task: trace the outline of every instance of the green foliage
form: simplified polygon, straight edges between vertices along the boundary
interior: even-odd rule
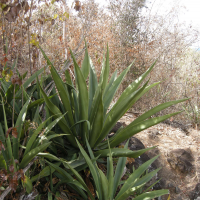
[[[119,192],[116,194],[117,189],[121,182],[120,182],[126,162],[126,157],[119,158],[116,169],[114,174],[112,154],[110,150],[107,165],[107,175],[104,174],[102,170],[98,168],[97,162],[92,160],[96,160],[98,158],[95,158],[91,148],[89,144],[86,139],[86,144],[88,149],[89,155],[86,152],[81,145],[77,139],[77,143],[80,149],[80,150],[86,161],[92,176],[94,191],[96,191],[94,195],[91,192],[91,186],[88,186],[79,173],[69,165],[68,166],[71,170],[74,175],[81,185],[80,189],[83,189],[92,200],[96,199],[103,200],[105,199],[110,200],[123,200],[127,198],[132,195],[136,198],[133,199],[150,199],[158,197],[168,193],[168,190],[160,190],[147,192],[143,191],[143,188],[147,182],[151,180],[152,177],[156,175],[156,174],[160,169],[155,170],[150,172],[143,175],[145,171],[147,171],[148,167],[159,157],[157,156],[146,162],[142,165],[130,175],[128,179],[124,182]],[[58,172],[64,175],[60,167],[55,167],[52,163],[48,162],[50,166],[55,168]],[[139,194],[136,192],[142,188],[142,192]],[[128,146],[128,141],[124,148],[126,149]]]
[[[0,93],[0,103],[1,101],[0,107],[0,111],[2,114],[3,110],[2,103],[4,103],[7,118],[12,118],[13,116],[14,115],[14,119],[12,120],[16,121],[17,117],[19,114],[26,101],[31,97],[30,102],[29,106],[28,104],[27,114],[31,120],[32,120],[36,109],[38,105],[41,105],[44,101],[40,96],[40,92],[37,88],[36,84],[31,84],[36,78],[38,76],[44,71],[44,67],[30,77],[25,81],[24,80],[26,77],[27,73],[26,73],[21,76],[20,75],[20,74],[8,78],[12,80],[6,81],[6,78],[1,78],[0,81],[1,88]],[[4,119],[3,115],[0,115],[0,123],[1,121],[1,124]],[[9,124],[10,122],[9,120],[7,125],[11,126],[13,124]],[[45,79],[44,77],[43,80]],[[14,104],[13,103],[14,100]],[[14,114],[13,113],[14,110]]]
[[[39,105],[44,101],[38,101],[30,103],[32,98],[33,91],[28,85],[35,79],[36,75],[35,74],[27,80],[23,85],[16,86],[15,82],[5,82],[2,78],[1,81],[2,85],[1,92],[1,104],[2,114],[0,124],[0,167],[0,176],[4,177],[1,186],[7,185],[7,179],[11,189],[15,191],[20,184],[18,176],[21,175],[22,185],[26,190],[27,194],[31,192],[33,187],[32,182],[27,171],[25,176],[23,171],[34,158],[36,156],[51,146],[51,141],[53,138],[63,136],[62,134],[56,134],[50,130],[60,121],[60,120],[65,115],[63,115],[51,122],[51,117],[42,123],[41,123],[39,112]],[[30,122],[30,117],[32,117],[29,112],[28,120],[26,120],[27,115],[29,108],[34,109],[32,108],[36,107],[36,111],[33,117],[34,122]],[[20,76],[15,79],[20,81]],[[10,105],[16,105],[16,102],[18,107],[12,106]],[[26,87],[27,92],[23,89]],[[23,105],[22,102],[26,99]],[[36,125],[40,123],[40,126]],[[39,72],[41,73],[43,69]],[[24,97],[22,93],[25,95]]]
[[[74,85],[68,71],[65,72],[66,78],[66,83],[62,80],[55,68],[42,49],[40,48],[48,64],[54,81],[59,94],[60,100],[58,99],[57,106],[52,102],[41,88],[41,91],[44,98],[50,114],[60,116],[63,112],[67,115],[58,124],[64,133],[68,134],[67,139],[72,146],[77,147],[75,140],[76,137],[85,149],[87,139],[92,149],[99,150],[108,149],[107,142],[103,140],[106,138],[110,131],[116,123],[127,111],[127,110],[133,106],[135,102],[153,87],[159,84],[159,83],[148,85],[148,81],[143,84],[143,86],[139,87],[154,67],[155,63],[141,76],[126,88],[114,106],[109,111],[109,107],[123,79],[129,70],[131,65],[126,69],[116,78],[116,72],[108,83],[109,71],[110,71],[109,62],[109,51],[107,47],[106,59],[104,59],[100,78],[98,82],[95,70],[86,48],[84,60],[81,69],[78,65],[72,51],[71,54],[74,64],[75,74],[76,79]],[[149,118],[158,112],[170,106],[186,100],[185,98],[181,100],[173,101],[162,104],[150,110],[139,117],[125,128],[121,130],[113,137],[109,141],[112,149],[125,140],[137,133],[154,125],[170,117],[179,113],[179,112],[166,115],[159,117]],[[100,151],[95,152],[96,156],[100,155]],[[121,152],[119,156],[123,156]]]

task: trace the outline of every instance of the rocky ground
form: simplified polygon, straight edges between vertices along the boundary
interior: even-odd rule
[[[154,146],[158,147],[150,151],[146,154],[135,160],[135,163],[132,164],[136,166],[154,156],[160,154],[160,156],[157,160],[152,167],[155,168],[162,167],[154,181],[158,180],[161,178],[163,179],[155,185],[155,189],[162,189],[167,188],[170,192],[170,199],[175,200],[200,200],[200,131],[192,129],[193,128],[187,129],[184,125],[174,122],[166,121],[166,123],[161,123],[148,129],[143,131],[132,137],[128,147],[133,150],[138,149]],[[137,117],[132,113],[127,113],[119,122],[125,122],[126,126],[133,121]],[[159,198],[159,200],[168,200],[169,195]],[[133,166],[129,166],[130,168]]]

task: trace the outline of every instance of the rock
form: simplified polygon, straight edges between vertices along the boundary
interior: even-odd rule
[[[135,137],[131,137],[130,141],[129,142],[129,146],[128,144],[129,149],[135,151],[133,150],[138,150],[145,149],[145,147],[143,143],[138,139]]]
[[[178,194],[182,191],[180,189],[177,185],[175,188],[175,193]]]
[[[117,122],[110,132],[111,134],[112,132],[116,133],[120,127],[125,126],[127,125],[123,122],[124,123],[120,122]]]
[[[195,189],[189,192],[189,194],[190,200],[196,200],[200,199],[200,183],[198,183],[195,187]]]
[[[127,166],[128,170],[129,169],[132,174],[133,170],[133,165],[136,170],[140,165],[141,165],[150,159],[150,158],[147,153],[145,153],[143,154],[134,160],[136,161],[132,163],[128,163]],[[145,149],[145,147],[143,143],[138,139],[135,137],[131,137],[131,139],[129,141],[129,145],[128,145],[130,150],[134,151],[138,150]],[[148,168],[149,172],[154,170],[158,168],[157,167],[153,162],[152,165],[148,166],[150,167]]]
[[[167,119],[167,121],[166,119],[163,123],[167,124],[175,128],[179,128],[181,130],[186,133],[187,136],[189,133],[187,126],[186,126],[183,124],[179,122],[175,121],[171,121]]]
[[[126,126],[125,122],[121,123],[123,122],[117,122],[110,132],[108,136],[109,138],[113,136],[120,128]]]
[[[183,149],[175,149],[177,150],[172,150],[168,155],[169,158],[167,160],[170,165],[173,169],[182,173],[187,173],[191,172],[193,168],[193,164],[194,160],[192,155],[190,151],[189,150],[187,151]]]

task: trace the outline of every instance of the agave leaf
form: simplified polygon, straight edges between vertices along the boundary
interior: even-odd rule
[[[98,85],[97,76],[95,71],[95,67],[93,65],[91,58],[89,58],[90,60],[90,69],[89,84],[89,107],[88,116],[90,116],[91,109],[93,101],[94,96],[96,92]]]
[[[114,185],[114,178],[113,176],[114,172],[113,165],[112,154],[110,148],[109,141],[108,139],[109,153],[109,157],[107,159],[107,172],[108,188],[108,197],[106,198],[110,199],[114,199],[112,197],[112,192]]]
[[[118,194],[116,198],[115,199],[115,200],[119,200],[120,196],[124,194],[128,189],[132,188],[132,187],[140,177],[145,171],[158,157],[158,156],[155,157],[149,160],[143,164],[129,176],[129,177],[125,182]]]
[[[69,134],[52,134],[54,135],[47,136],[46,139],[50,141],[52,139],[58,137],[60,137],[68,135]]]
[[[71,79],[70,74],[68,70],[66,70],[65,73],[66,83],[74,87],[73,83]]]
[[[149,150],[154,148],[156,147],[149,147],[151,148],[141,149],[143,150],[132,151],[128,149],[115,148],[111,149],[110,150],[113,157],[127,157],[136,158],[144,153]],[[94,154],[97,158],[98,155],[100,158],[103,157],[108,157],[109,155],[109,149],[103,149],[105,150],[100,150],[94,153]]]
[[[45,93],[42,89],[41,86],[39,86],[42,94],[44,98],[46,104],[52,114],[57,118],[62,115],[61,111],[51,102]],[[60,127],[63,131],[65,133],[70,135],[65,136],[67,137],[67,138],[73,146],[76,146],[76,143],[73,136],[72,137],[72,133],[70,129],[67,124],[66,120],[63,117],[58,123]]]
[[[39,126],[34,132],[28,141],[27,146],[26,144],[26,149],[24,153],[24,157],[31,149],[31,147],[32,147],[35,140],[44,126],[45,126],[46,122],[52,117],[49,118],[39,125]]]
[[[156,60],[149,69],[137,79],[131,84],[127,87],[119,98],[115,105],[113,106],[118,107],[118,103],[119,104],[122,102],[129,96],[137,90],[139,86],[142,82],[152,70],[156,63]]]
[[[64,159],[60,159],[67,170],[68,169],[69,169],[67,165],[67,164],[71,166],[71,167],[75,169],[75,167],[77,171],[80,171],[86,168],[87,166],[88,168],[88,166],[84,158],[85,157],[79,157],[79,158],[72,161],[67,161]],[[91,158],[92,162],[95,162],[98,158],[99,157],[92,159]]]
[[[115,80],[116,80],[117,76],[117,70],[115,71],[114,72],[111,77],[108,84],[107,85],[104,92],[104,94],[105,92],[104,97],[106,93],[107,94],[108,91],[112,85]]]
[[[24,155],[32,149],[30,148],[34,146],[34,144],[35,140],[43,127],[44,127],[47,122],[48,121],[53,117],[51,117],[49,118],[41,124],[39,126],[33,134],[29,140],[26,146],[26,149]],[[47,135],[48,132],[62,119],[65,114],[63,115],[62,115],[56,119],[51,123],[47,126],[43,132],[43,135]],[[50,137],[48,138],[51,139],[54,137],[52,136]],[[68,135],[66,134],[61,134],[64,135]],[[61,136],[60,134],[57,136]]]
[[[70,97],[72,110],[74,114],[74,118],[75,122],[79,121],[79,110],[78,99],[76,91],[74,88],[73,82],[72,81],[68,70],[65,71],[66,83],[69,85],[71,85],[69,93]],[[78,134],[78,127],[76,127],[77,132]]]
[[[15,127],[17,128],[18,136],[18,140],[19,140],[21,136],[21,132],[23,124],[25,120],[26,115],[28,106],[30,102],[31,98],[31,96],[30,96],[26,103],[24,105],[20,112],[16,122]]]
[[[102,200],[102,191],[100,183],[100,179],[96,165],[94,164],[93,163],[90,158],[82,147],[78,141],[79,140],[76,140],[79,148],[87,163],[93,177],[95,183],[96,189],[97,187],[97,192],[99,196],[99,199]],[[91,153],[91,149],[89,147],[87,140],[86,141],[87,147],[90,149],[88,149]]]
[[[90,122],[87,120],[81,120],[77,122],[71,127],[69,128],[71,129],[75,126],[79,125],[77,124],[85,123],[86,121],[88,128],[89,131],[90,129]]]
[[[71,127],[74,123],[73,117],[72,113],[71,108],[69,97],[69,95],[67,89],[66,89],[64,84],[61,78],[55,69],[54,66],[51,66],[51,73],[53,77],[54,81],[56,85],[57,91],[58,89],[59,95],[60,97],[66,112],[67,112],[67,115],[66,115],[70,125]]]
[[[112,101],[114,96],[122,81],[132,65],[133,65],[134,62],[132,62],[130,66],[123,71],[120,75],[113,83],[106,93],[105,92],[103,97],[104,109],[104,115],[105,115],[109,106]]]
[[[156,117],[136,124],[130,124],[119,132],[119,133],[111,143],[111,147],[115,147],[116,146],[125,140],[138,133],[139,132],[157,124],[173,116],[178,114],[183,111],[180,111],[178,112],[166,115],[160,117]]]
[[[102,191],[102,200],[108,199],[108,194],[109,196],[108,189],[109,187],[107,178],[106,177],[103,172],[99,169],[98,170],[100,176],[100,180]]]
[[[109,52],[108,43],[107,45],[107,49],[106,60],[107,61],[103,60],[103,66],[101,71],[100,80],[100,84],[102,84],[102,87],[103,93],[105,89],[108,81],[110,68],[109,63]]]
[[[50,130],[58,123],[59,123],[60,119],[61,121],[62,119],[65,115],[66,113],[58,117],[46,127],[43,133],[43,135],[47,135]],[[51,120],[51,117],[50,118]]]
[[[85,79],[86,80],[88,76],[90,68],[90,64],[88,52],[87,45],[85,41],[85,46],[86,50],[85,48],[85,54],[81,69],[83,75]]]
[[[70,51],[73,59],[76,75],[76,81],[78,86],[79,92],[79,108],[80,116],[79,120],[88,120],[88,92],[86,83],[83,75],[78,65],[72,52],[73,51]],[[84,144],[86,137],[88,137],[88,133],[87,124],[85,123],[83,124],[81,124],[81,135],[80,135],[82,140]]]
[[[139,180],[135,182],[135,184],[131,187],[135,187],[142,186],[152,179],[152,177],[156,175],[161,168],[159,168],[155,170],[150,172],[151,173],[148,173],[140,178]]]
[[[87,191],[87,192],[90,197],[90,198],[94,200],[94,198],[91,193],[84,181],[77,171],[73,168],[66,162],[65,163],[67,166],[72,172],[76,177],[79,182],[80,183],[81,183],[85,191]]]
[[[5,132],[7,132],[8,128],[6,114],[5,110],[4,101],[2,95],[0,94],[2,99],[2,103],[1,101],[3,110],[4,120]]]
[[[133,121],[133,124],[137,124],[139,122],[143,121],[152,116],[158,112],[167,108],[170,106],[174,105],[181,102],[188,100],[188,98],[185,99],[177,100],[164,103],[157,106],[151,109],[145,113],[143,114]]]
[[[1,132],[2,138],[1,137],[2,141],[6,141],[6,145],[4,144],[6,147],[6,153],[5,151],[6,156],[3,158],[7,159],[5,158],[9,159],[7,161],[12,159],[13,156],[11,143],[9,134],[8,137],[5,139],[4,134],[1,126]],[[8,128],[7,124],[7,120],[5,110],[3,99],[2,97],[2,106],[3,110],[4,118],[5,132],[7,132]],[[5,140],[3,140],[4,137]]]
[[[158,169],[156,170],[155,170],[147,174],[141,178],[130,188],[119,197],[118,196],[118,200],[120,200],[127,199],[129,196],[134,194],[137,190],[142,189],[149,180],[151,180],[152,177],[156,175],[156,173],[160,170]]]
[[[148,192],[147,192],[138,196],[133,199],[135,200],[150,200],[163,195],[168,194],[169,194],[169,191],[165,189],[161,190],[159,190]]]
[[[49,143],[45,143],[33,149],[24,156],[19,166],[20,169],[25,168],[32,159],[40,152],[44,151],[51,143],[52,142],[47,142]]]
[[[29,104],[28,109],[29,110],[36,106],[41,105],[44,101],[44,99],[38,99],[33,102]]]
[[[125,157],[120,157],[117,164],[117,167],[116,167],[114,179],[113,186],[111,189],[111,199],[114,199],[114,196],[116,192],[120,181],[123,173],[127,158]],[[127,149],[128,147],[128,145],[129,141],[125,144],[124,149]]]
[[[17,138],[14,138],[13,136],[13,153],[14,159],[18,159],[16,160],[20,159],[18,158],[19,154],[19,144],[21,135],[22,127],[25,121],[28,105],[31,99],[31,96],[24,105],[20,112],[16,122],[15,126],[17,129],[17,134],[18,132]]]
[[[56,85],[56,87],[59,93],[59,95],[64,106],[65,110],[67,113],[67,117],[69,121],[70,126],[72,126],[74,123],[73,117],[72,115],[71,106],[70,104],[68,91],[67,91],[61,78],[57,72],[55,68],[44,52],[41,48],[40,46],[40,49],[44,57],[47,61],[47,63],[51,66],[50,70],[53,78]]]
[[[46,167],[38,174],[32,177],[31,180],[32,183],[39,180],[40,179],[44,177],[48,176],[56,170],[51,166],[48,166]],[[57,162],[56,164],[55,162],[55,165],[60,166],[61,162]]]
[[[0,125],[0,141],[4,144],[2,145],[6,146],[6,141],[5,134],[2,127],[1,122]]]
[[[76,88],[75,90],[73,83],[71,79],[70,74],[68,70],[65,71],[66,82],[68,89],[71,103],[72,111],[74,114],[74,118],[75,122],[79,121],[79,115],[78,100],[76,92]],[[78,134],[78,130],[77,128],[77,132]]]
[[[107,115],[107,117],[105,121],[100,135],[96,142],[95,146],[97,146],[109,133],[112,128],[116,123],[127,111],[136,101],[138,97],[145,89],[148,82],[146,82],[142,88],[141,88],[137,91],[132,94],[129,95],[124,101],[117,105],[119,106],[117,107],[114,106],[111,110]]]
[[[67,184],[70,183],[75,185],[84,190],[84,188],[80,182],[76,180],[68,173],[64,170],[58,166],[48,161],[46,161],[47,163],[57,171],[64,177],[65,177],[65,179],[67,182]]]
[[[103,107],[102,96],[102,92],[100,91],[97,98],[96,99],[95,104],[93,110],[94,112],[92,113],[91,120],[92,120],[91,123],[91,129],[90,133],[89,142],[91,146],[92,147],[93,147],[98,137],[101,132],[101,128],[99,127],[103,127],[103,120],[104,122],[103,112],[104,108]]]
[[[48,192],[48,200],[53,200],[53,194],[50,192]]]
[[[62,161],[61,160],[52,154],[48,153],[43,153],[41,152],[37,154],[37,156],[46,158],[50,160],[60,161],[58,162]]]

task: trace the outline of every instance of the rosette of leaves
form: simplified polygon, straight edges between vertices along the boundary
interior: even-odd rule
[[[42,53],[48,64],[59,95],[56,104],[52,102],[41,88],[41,91],[50,114],[58,116],[66,113],[65,117],[60,120],[58,124],[61,130],[68,135],[66,137],[66,141],[72,146],[77,147],[76,138],[85,149],[86,147],[86,140],[88,141],[91,148],[95,151],[95,155],[101,157],[109,155],[108,143],[105,140],[109,133],[116,123],[134,104],[138,100],[153,87],[157,86],[159,82],[148,85],[149,79],[140,87],[144,80],[152,70],[155,64],[155,63],[142,75],[127,87],[123,92],[113,107],[109,110],[109,107],[120,85],[125,76],[129,71],[132,64],[129,66],[117,77],[117,72],[114,72],[109,81],[109,73],[110,69],[109,62],[109,49],[107,48],[106,58],[104,58],[100,78],[98,81],[96,72],[88,53],[87,47],[86,47],[84,59],[81,67],[79,67],[75,58],[71,50],[71,55],[74,63],[75,79],[75,85],[73,82],[68,70],[65,71],[65,75],[66,81],[64,82],[56,70],[52,63],[48,58],[45,53],[40,47]],[[180,113],[180,112],[173,113],[162,116],[149,118],[158,112],[172,105],[185,101],[187,99],[182,99],[180,100],[172,101],[158,105],[140,116],[124,128],[121,129],[112,137],[109,140],[113,156],[131,156],[135,153],[126,149],[123,150],[114,148],[122,142],[141,131],[159,123],[170,117]]]

